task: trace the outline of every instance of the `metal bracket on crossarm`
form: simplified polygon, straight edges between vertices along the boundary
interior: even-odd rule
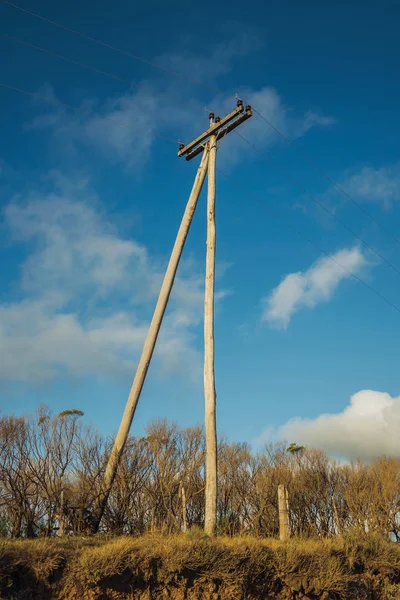
[[[245,108],[242,100],[238,99],[237,102],[237,108],[229,114],[223,118],[216,117],[215,120],[207,130],[187,145],[181,144],[178,153],[178,157],[186,156],[187,161],[191,160],[203,151],[204,146],[210,135],[216,135],[218,140],[222,138],[252,116],[252,110],[250,105],[247,103]]]

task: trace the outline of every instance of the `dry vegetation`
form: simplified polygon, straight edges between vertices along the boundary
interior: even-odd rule
[[[139,537],[121,537],[108,540],[100,537],[84,538],[5,541],[0,544],[0,598],[20,600],[73,599],[88,600],[125,599],[222,600],[290,599],[337,600],[369,599],[394,600],[400,598],[400,548],[373,536],[357,542],[350,539],[314,540],[294,539],[284,543],[268,539],[222,537],[211,540],[196,530],[185,534],[170,536],[150,535]]]
[[[229,443],[222,439],[219,443],[218,469],[219,489],[218,497],[217,534],[232,536],[250,534],[259,537],[277,537],[279,528],[277,497],[278,484],[284,484],[288,487],[292,536],[330,538],[350,529],[378,534],[387,539],[400,540],[400,462],[396,459],[383,457],[370,464],[359,462],[344,465],[331,460],[318,449],[289,453],[284,443],[267,447],[257,454],[252,453],[246,444]],[[79,411],[66,411],[52,418],[43,408],[36,415],[23,417],[0,416],[0,537],[15,538],[53,537],[61,534],[78,535],[88,532],[93,505],[99,493],[102,478],[110,447],[109,441],[90,428],[84,427]],[[204,441],[202,428],[180,429],[177,425],[164,422],[155,422],[149,426],[145,437],[129,439],[102,523],[102,533],[143,535],[150,532],[179,533],[184,527],[182,487],[186,501],[185,514],[188,528],[204,526]]]
[[[219,441],[218,537],[213,540],[200,533],[204,525],[204,436],[201,428],[182,429],[166,422],[155,422],[148,427],[145,438],[129,440],[102,524],[102,534],[96,537],[85,536],[90,527],[91,511],[98,494],[111,443],[83,424],[80,411],[67,411],[53,417],[42,407],[36,415],[22,417],[0,416],[0,598],[17,600],[76,599],[88,600],[125,599],[220,600],[291,599],[333,600],[348,599],[394,600],[400,598],[400,532],[400,461],[383,457],[370,464],[359,462],[344,465],[331,460],[320,450],[294,448],[291,453],[285,444],[270,446],[255,455],[247,445]],[[277,487],[282,483],[288,487],[292,539],[285,543],[278,542]],[[189,531],[182,533],[185,521]]]

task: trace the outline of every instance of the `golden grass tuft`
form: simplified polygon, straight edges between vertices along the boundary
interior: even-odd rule
[[[354,538],[323,540],[290,539],[287,543],[272,539],[240,538],[209,538],[199,531],[191,531],[186,534],[170,536],[154,535],[136,537],[103,538],[99,537],[56,540],[12,541],[0,543],[0,598],[17,600],[36,599],[81,600],[129,599],[142,600],[168,597],[172,600],[242,600],[308,598],[314,600],[349,600],[375,597],[384,600],[400,599],[400,549],[397,545],[372,536],[361,540]]]

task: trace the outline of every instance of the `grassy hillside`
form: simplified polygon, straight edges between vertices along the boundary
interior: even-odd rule
[[[347,540],[294,540],[284,543],[269,539],[236,538],[218,538],[213,541],[196,531],[184,535],[165,537],[155,535],[142,537],[49,539],[26,541],[3,541],[0,545],[0,598],[18,600],[75,599],[79,600],[136,599],[208,600],[309,599],[314,600],[365,599],[394,600],[400,598],[400,547],[373,537],[361,541]]]

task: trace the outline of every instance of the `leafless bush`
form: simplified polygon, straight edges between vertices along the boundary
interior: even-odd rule
[[[400,505],[400,462],[394,458],[382,457],[371,463],[356,462],[344,464],[331,460],[321,451],[283,443],[266,446],[261,452],[253,453],[248,445],[231,443],[222,438],[218,447],[219,483],[218,510],[218,533],[231,536],[250,534],[260,537],[277,537],[279,528],[277,492],[279,483],[286,485],[289,491],[291,532],[300,537],[322,537],[375,534],[400,541],[399,509]],[[98,495],[111,444],[92,428],[84,426],[81,411],[69,410],[53,416],[45,407],[40,407],[36,414],[20,417],[0,416],[0,537],[49,537],[84,533],[89,528],[92,509]],[[204,526],[204,437],[201,427],[183,429],[165,421],[155,421],[148,426],[144,438],[129,438],[101,525],[103,532],[115,534],[140,534],[157,531],[172,534],[190,528]]]

